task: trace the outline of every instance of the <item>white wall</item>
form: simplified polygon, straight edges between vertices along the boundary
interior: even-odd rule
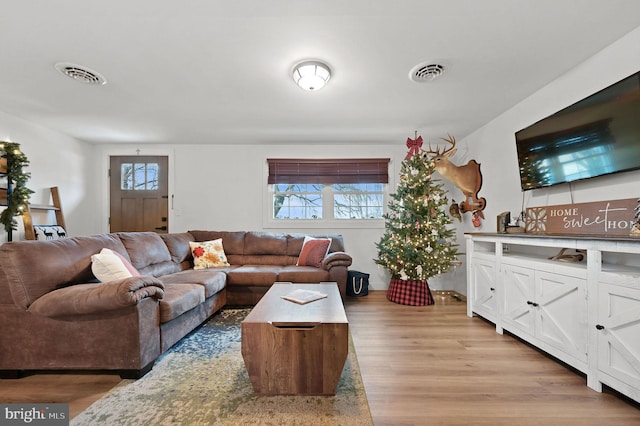
[[[97,163],[94,147],[40,126],[0,112],[0,140],[18,143],[30,162],[26,170],[32,175],[26,186],[36,192],[31,197],[31,204],[51,204],[49,188],[58,185],[69,236],[98,233],[99,229],[99,221],[96,215],[97,207],[103,194],[97,191],[95,171]],[[34,214],[34,223],[51,224],[55,219],[42,214]],[[13,233],[13,240],[25,239],[22,220],[18,218],[18,230]],[[0,229],[0,243],[7,241],[7,233]]]
[[[640,70],[640,27],[567,73],[563,75],[459,142],[461,146],[468,147],[467,157],[476,159],[480,163],[483,176],[483,185],[479,195],[487,198],[487,206],[484,211],[485,219],[479,229],[471,224],[469,214],[459,231],[459,244],[465,244],[461,232],[496,232],[496,216],[503,211],[510,211],[513,220],[527,207],[640,197],[640,171],[634,171],[551,187],[522,192],[520,186],[515,139],[516,132],[551,114],[564,108]],[[464,289],[465,271],[459,271],[457,276],[451,276],[452,283],[450,288]]]

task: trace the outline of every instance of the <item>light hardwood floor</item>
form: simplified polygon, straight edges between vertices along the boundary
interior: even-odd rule
[[[610,392],[598,393],[587,387],[585,377],[510,335],[496,334],[494,325],[478,317],[466,317],[466,304],[451,298],[436,298],[437,304],[419,308],[387,302],[385,291],[373,291],[366,297],[348,300],[346,308],[369,403],[375,425],[636,425],[640,425],[640,406]]]
[[[347,300],[346,308],[370,407],[375,425],[602,425],[640,425],[640,405],[609,391],[598,393],[586,387],[585,377],[511,336],[497,334],[493,325],[477,317],[467,318],[465,304],[450,298],[437,298],[437,305],[418,307],[398,305],[387,301],[384,291],[372,291],[367,297]],[[119,382],[118,376],[107,374],[37,374],[17,380],[0,380],[0,402],[69,402],[71,418]]]

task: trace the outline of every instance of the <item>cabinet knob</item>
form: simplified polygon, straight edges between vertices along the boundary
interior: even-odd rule
[[[602,325],[598,324],[595,326],[597,330],[603,330],[605,327]]]

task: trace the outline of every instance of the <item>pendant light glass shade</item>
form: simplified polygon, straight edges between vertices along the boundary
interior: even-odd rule
[[[326,64],[316,61],[304,61],[294,67],[293,74],[293,78],[297,85],[304,89],[304,90],[313,91],[320,89],[327,83],[331,76],[329,68]]]

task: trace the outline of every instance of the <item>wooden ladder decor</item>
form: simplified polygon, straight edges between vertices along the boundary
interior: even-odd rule
[[[61,205],[58,187],[50,187],[52,205],[46,205],[28,204],[23,216],[23,221],[25,232],[25,238],[28,240],[35,240],[36,238],[32,217],[32,211],[36,210],[41,211],[55,211],[56,225],[66,229],[63,212]]]

